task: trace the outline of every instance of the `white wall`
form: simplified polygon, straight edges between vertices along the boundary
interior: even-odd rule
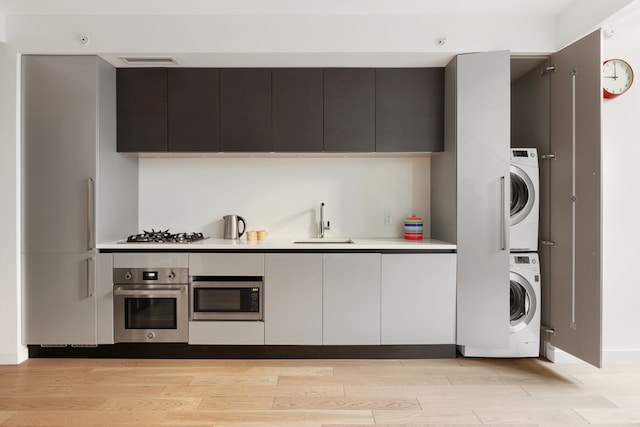
[[[360,65],[364,66],[405,65],[412,66],[445,65],[456,52],[511,49],[515,53],[528,53],[553,52],[555,45],[555,22],[548,17],[510,17],[483,15],[482,20],[475,16],[402,15],[386,16],[351,15],[347,16],[258,16],[146,16],[9,16],[6,23],[8,43],[15,42],[32,52],[81,53],[101,53],[120,67],[125,64],[116,58],[118,54],[157,53],[177,53],[178,59],[186,54],[208,54],[208,57],[221,58],[213,65],[228,66],[286,66],[290,65],[335,66]],[[436,37],[447,37],[444,47],[436,45]],[[87,35],[90,41],[86,46],[78,42],[81,35]]]
[[[636,269],[640,255],[640,172],[639,164],[640,153],[640,13],[620,22],[613,37],[603,39],[603,59],[623,58],[634,67],[636,80],[627,93],[615,99],[603,101],[603,280],[604,287],[603,328],[603,343],[605,362],[619,360],[640,360],[640,336],[637,332],[638,322],[638,302],[640,298],[640,281]]]
[[[139,160],[140,194],[139,224],[142,229],[149,230],[169,227],[174,231],[202,231],[209,237],[223,237],[222,215],[235,214],[244,216],[249,230],[263,229],[269,231],[269,239],[316,237],[320,203],[325,202],[325,220],[331,221],[331,229],[326,236],[361,237],[403,237],[403,218],[414,213],[423,218],[426,236],[430,235],[429,223],[430,205],[430,158],[422,157],[383,158],[379,157],[357,158],[275,158],[206,158],[184,159],[145,158]],[[384,213],[391,213],[394,219],[392,226],[384,226]]]

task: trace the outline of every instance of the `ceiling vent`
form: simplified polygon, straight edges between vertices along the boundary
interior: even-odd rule
[[[157,66],[166,65],[179,65],[178,61],[172,57],[119,57],[122,61],[129,65],[143,65],[147,66],[152,65],[159,65]]]

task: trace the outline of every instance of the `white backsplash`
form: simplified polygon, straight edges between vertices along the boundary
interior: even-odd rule
[[[207,236],[221,239],[223,231],[222,217],[228,213],[244,216],[249,230],[267,230],[271,238],[289,238],[316,237],[320,203],[325,202],[325,220],[330,221],[331,229],[325,236],[356,237],[403,237],[403,218],[415,214],[424,219],[424,236],[430,236],[430,157],[411,157],[389,158],[384,157],[346,158],[337,157],[291,158],[267,157],[263,158],[140,158],[139,163],[139,227],[144,230],[169,228],[173,231],[202,232]],[[394,220],[391,226],[384,225],[384,215],[389,212]]]

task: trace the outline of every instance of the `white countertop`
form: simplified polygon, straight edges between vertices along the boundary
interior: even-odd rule
[[[261,241],[247,241],[244,237],[238,240],[229,240],[217,238],[209,238],[196,242],[186,244],[182,243],[128,243],[124,240],[122,241],[101,243],[96,246],[100,250],[164,250],[168,251],[175,250],[202,251],[211,250],[263,250],[267,251],[286,250],[316,250],[320,252],[327,250],[333,251],[338,250],[352,251],[365,250],[392,250],[447,251],[455,250],[457,245],[429,238],[417,241],[406,240],[402,238],[352,238],[354,243],[349,244],[341,243],[292,243],[296,240],[312,240],[310,239],[295,239],[291,238],[277,239],[269,237]],[[335,238],[329,238],[326,240],[335,240]]]

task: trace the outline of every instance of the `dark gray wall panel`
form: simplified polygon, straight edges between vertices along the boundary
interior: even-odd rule
[[[512,103],[511,140],[511,146],[515,148],[537,148],[539,156],[550,153],[550,112],[550,74],[541,72],[550,64],[549,58],[512,83],[511,90]],[[553,160],[539,160],[539,181],[540,185],[539,198],[539,240],[550,241],[550,167]],[[541,272],[541,323],[549,326],[550,293],[549,278],[550,246],[538,244]]]

